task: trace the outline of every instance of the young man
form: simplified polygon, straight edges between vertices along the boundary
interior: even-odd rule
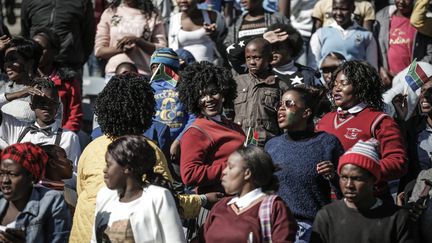
[[[61,120],[55,119],[58,110],[60,105],[58,93],[54,83],[50,79],[44,78],[38,78],[34,80],[34,86],[30,86],[16,92],[6,93],[0,97],[0,107],[7,103],[20,98],[31,96],[31,101],[30,106],[36,116],[36,120],[34,124],[20,121],[14,117],[3,112],[1,114],[0,137],[10,145],[15,143],[28,142],[35,144],[54,144],[63,148],[66,152],[68,158],[74,162],[74,168],[76,171],[77,162],[81,152],[78,136],[74,132],[61,128]]]
[[[366,141],[359,141],[339,159],[338,172],[340,177],[339,184],[345,198],[323,207],[318,213],[313,224],[313,230],[310,243],[321,243],[330,242],[334,243],[351,242],[380,242],[385,243],[408,242],[415,242],[410,228],[409,215],[407,210],[399,208],[393,204],[381,200],[373,196],[373,188],[375,183],[381,176],[379,161],[379,156],[377,152],[378,141],[374,139]]]
[[[282,90],[288,87],[283,83],[272,73],[270,63],[272,60],[272,55],[271,46],[269,42],[262,38],[255,38],[248,43],[245,50],[245,58],[249,73],[237,76],[235,78],[237,85],[237,97],[234,102],[234,107],[235,115],[234,122],[241,126],[246,135],[254,134],[254,138],[257,140],[257,145],[264,146],[265,142],[274,136],[279,135],[280,131],[278,126],[276,106],[279,102]]]
[[[367,31],[350,18],[354,12],[355,8],[354,0],[333,0],[332,5],[332,14],[335,21],[332,25],[320,28],[312,36],[310,41],[311,53],[308,64],[314,68],[318,67],[323,58],[330,52],[338,52],[345,56],[347,60],[360,60],[368,62],[377,69],[378,65],[377,52],[377,44],[371,32]]]

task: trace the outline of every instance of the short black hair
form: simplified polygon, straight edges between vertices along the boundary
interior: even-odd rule
[[[262,52],[261,55],[263,56],[267,56],[267,59],[268,57],[270,62],[272,59],[272,48],[270,43],[265,39],[261,37],[257,37],[255,38],[254,38],[248,42],[245,49],[249,46],[252,45],[260,46],[262,48]]]
[[[283,43],[287,44],[292,51],[292,56],[293,58],[299,56],[303,51],[303,40],[301,35],[299,31],[292,26],[291,24],[275,23],[268,27],[267,31],[272,31],[278,29],[280,29],[288,34],[288,38]]]
[[[223,67],[216,66],[208,62],[203,61],[201,62],[196,62],[189,65],[182,71],[180,73],[181,80],[178,84],[179,99],[185,106],[188,111],[199,116],[201,113],[201,108],[199,105],[199,100],[201,96],[201,92],[207,89],[212,84],[219,88],[221,94],[224,99],[224,107],[231,107],[237,95],[237,90],[236,92],[237,85],[232,75],[231,71]]]
[[[10,48],[15,48],[16,52],[18,53],[26,59],[33,60],[34,62],[32,71],[36,74],[39,64],[40,57],[41,57],[43,52],[43,48],[37,42],[30,39],[30,40],[20,37],[15,37],[10,40],[10,41],[5,47],[5,51]]]
[[[313,122],[314,117],[315,117],[320,113],[320,109],[323,101],[324,98],[325,100],[326,90],[324,89],[319,87],[302,84],[288,88],[285,92],[285,93],[289,91],[294,91],[298,93],[301,99],[305,105],[305,108],[309,108],[310,109],[312,114],[311,115],[308,120],[308,124],[311,125]]]
[[[156,104],[153,91],[146,77],[142,75],[129,73],[121,75],[114,75],[102,91],[98,96],[94,107],[98,122],[103,133],[109,137],[114,138],[126,135],[141,135],[151,126]]]
[[[134,63],[128,62],[123,62],[118,65],[117,66],[115,70],[115,73],[118,74],[117,72],[122,68],[124,67],[128,68],[132,70],[136,73],[138,73],[138,69],[136,65]]]
[[[353,85],[353,92],[355,96],[360,102],[364,102],[367,106],[373,109],[378,111],[382,111],[384,107],[384,103],[383,99],[382,94],[384,90],[382,82],[380,77],[376,69],[368,63],[363,61],[347,61],[343,63],[333,72],[330,84],[330,89],[333,89],[335,80],[337,76],[340,72],[343,72],[347,78],[348,82]]]
[[[34,32],[33,37],[38,36],[38,35],[43,37],[46,38],[50,46],[54,51],[57,55],[61,48],[61,42],[59,37],[52,29],[45,27],[43,27],[38,29]]]

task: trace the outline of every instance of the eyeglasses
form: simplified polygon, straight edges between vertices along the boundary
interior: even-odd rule
[[[278,109],[282,107],[286,109],[289,108],[295,107],[296,105],[295,101],[288,99],[284,100],[281,100],[278,104],[276,108]]]

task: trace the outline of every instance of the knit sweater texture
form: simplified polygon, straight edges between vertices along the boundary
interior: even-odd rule
[[[334,136],[323,132],[316,134],[312,137],[295,141],[290,138],[288,134],[284,134],[273,138],[266,143],[265,149],[271,156],[275,164],[279,166],[280,170],[276,174],[279,180],[279,189],[277,193],[286,203],[291,210],[296,219],[307,219],[313,221],[319,209],[330,202],[330,183],[322,176],[317,174],[316,165],[321,162],[328,160],[332,162],[336,169],[339,156],[343,154],[343,149],[338,139]],[[336,180],[331,183],[338,187]]]

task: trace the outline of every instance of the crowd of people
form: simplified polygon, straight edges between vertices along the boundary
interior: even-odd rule
[[[248,0],[232,1],[210,0],[77,0],[71,1],[23,0],[21,4],[21,36],[11,36],[5,24],[0,26],[0,242],[309,242],[313,243],[348,242],[432,242],[432,101],[432,0],[367,1],[363,0]],[[91,130],[83,125],[83,65],[88,65],[89,72],[105,79],[105,85],[93,104],[94,125]],[[6,9],[9,23],[12,19],[10,9]]]

